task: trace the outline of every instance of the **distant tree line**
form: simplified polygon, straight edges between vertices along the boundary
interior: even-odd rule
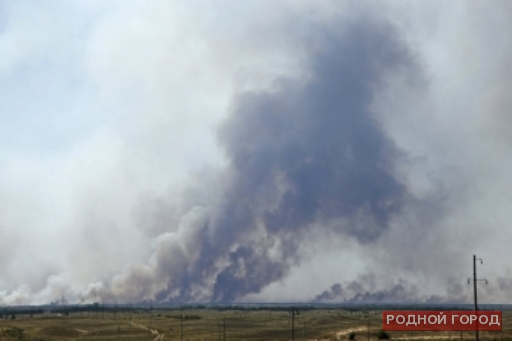
[[[201,316],[199,315],[167,315],[167,317],[180,320],[182,319],[182,316],[184,320],[197,320],[201,319]]]

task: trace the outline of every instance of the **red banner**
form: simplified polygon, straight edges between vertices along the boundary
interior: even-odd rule
[[[474,311],[383,311],[383,330],[388,331],[473,331],[477,330],[482,331],[502,331],[502,311],[479,311],[475,313]]]

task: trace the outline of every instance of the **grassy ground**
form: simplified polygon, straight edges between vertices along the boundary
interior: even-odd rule
[[[180,310],[161,310],[108,313],[94,312],[84,312],[65,315],[56,313],[28,315],[3,316],[0,320],[0,341],[16,340],[54,340],[58,341],[71,340],[113,340],[180,340],[183,332],[183,340],[196,341],[225,340],[245,340],[292,340],[292,320],[290,312],[284,311],[246,310],[220,311],[204,309],[183,311],[184,318],[182,323]],[[351,312],[340,310],[305,310],[294,317],[294,332],[295,340],[347,340],[351,332],[355,334],[355,340],[377,340],[376,335],[382,325],[381,312]],[[474,339],[474,334],[469,332],[411,332],[407,333],[397,332],[389,332],[390,338],[400,340],[443,340]],[[512,340],[512,312],[503,312],[503,332],[481,333],[481,340]]]

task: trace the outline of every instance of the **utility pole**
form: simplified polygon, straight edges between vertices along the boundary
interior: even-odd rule
[[[296,340],[295,339],[294,328],[294,323],[295,315],[298,315],[299,313],[299,312],[297,308],[293,307],[291,311],[292,315],[292,341]]]
[[[473,255],[473,279],[469,278],[468,279],[468,285],[472,279],[473,283],[474,295],[474,310],[475,314],[477,317],[475,327],[475,341],[479,341],[479,336],[478,325],[479,321],[478,316],[477,292],[477,282],[480,281],[484,281],[485,284],[488,284],[488,281],[485,279],[478,279],[477,276],[476,264],[478,259],[483,265],[483,261],[481,258],[477,258],[476,255]]]
[[[370,316],[368,312],[368,341],[370,341],[371,332],[370,325]]]
[[[227,340],[226,339],[226,324],[225,317],[223,317],[223,341]]]
[[[367,330],[368,334],[367,332],[368,341],[370,341],[371,334],[370,323],[370,313],[369,311],[367,312],[365,317],[367,318]]]
[[[181,333],[181,341],[183,341],[183,308],[181,308],[181,325],[180,323],[181,327],[180,329]]]

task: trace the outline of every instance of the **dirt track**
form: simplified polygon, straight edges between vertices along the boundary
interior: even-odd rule
[[[146,330],[150,331],[151,333],[152,334],[156,336],[154,340],[152,341],[156,341],[163,340],[165,334],[160,334],[158,330],[149,328],[148,327],[138,323],[132,322],[129,323],[136,327]]]

